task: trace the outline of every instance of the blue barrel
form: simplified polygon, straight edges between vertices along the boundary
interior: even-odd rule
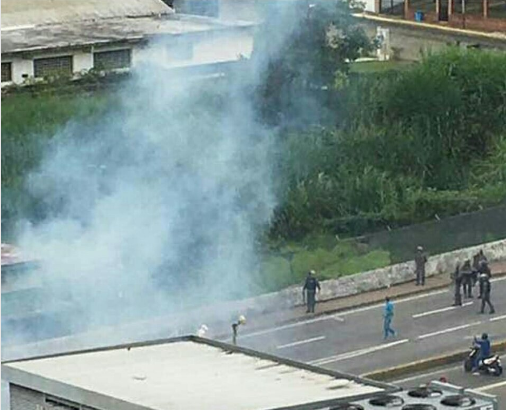
[[[420,22],[422,22],[424,18],[424,13],[421,11],[416,11],[414,15],[415,19],[415,21]]]

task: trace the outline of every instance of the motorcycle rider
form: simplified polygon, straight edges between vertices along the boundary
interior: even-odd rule
[[[491,351],[491,346],[490,341],[488,338],[488,334],[484,332],[479,340],[475,338],[475,342],[479,347],[480,349],[474,360],[472,372],[477,372],[479,368],[479,362],[484,359],[490,357]]]

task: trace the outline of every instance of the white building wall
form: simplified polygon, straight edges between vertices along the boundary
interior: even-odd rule
[[[89,52],[73,52],[73,69],[74,73],[83,73],[93,68],[93,53]]]
[[[241,57],[250,58],[253,48],[253,35],[252,30],[242,29],[236,31],[208,33],[196,36],[192,35],[186,38],[182,37],[177,44],[174,38],[167,37],[166,40],[162,39],[156,44],[148,46],[138,44],[125,46],[107,46],[91,47],[85,51],[76,50],[57,53],[45,53],[37,54],[29,59],[16,58],[8,59],[4,58],[2,62],[12,62],[12,78],[14,83],[21,84],[27,79],[34,79],[34,67],[33,60],[37,58],[46,58],[73,55],[73,73],[84,73],[93,68],[93,52],[121,50],[129,48],[131,52],[131,63],[133,67],[147,61],[154,62],[168,68],[184,67],[237,61]],[[11,83],[2,83],[3,86]]]
[[[379,10],[376,10],[376,4],[375,0],[359,0],[365,7],[364,6],[364,11],[375,13],[379,13]]]
[[[250,58],[253,48],[253,36],[251,32],[244,30],[245,31],[234,33],[225,34],[220,34],[206,38],[194,44],[194,56],[192,60],[192,64],[198,65],[232,61],[237,60],[241,57]]]
[[[17,83],[21,83],[26,79],[24,78],[29,78],[33,77],[33,64],[32,60],[28,59],[16,58],[17,57],[13,58],[2,59],[2,62],[11,62],[11,68],[12,82]],[[2,83],[2,85],[8,84],[10,83]]]

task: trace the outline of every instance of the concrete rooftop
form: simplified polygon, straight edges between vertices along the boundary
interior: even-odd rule
[[[207,34],[211,31],[221,31],[233,28],[243,28],[252,27],[252,23],[242,22],[224,22],[213,19],[186,15],[169,15],[171,16],[157,17],[113,18],[97,20],[87,20],[64,23],[39,25],[18,28],[14,29],[2,28],[1,39],[2,53],[11,53],[70,47],[90,46],[125,41],[138,41],[142,39],[165,35],[198,34]]]
[[[385,391],[384,386],[348,376],[316,371],[297,364],[234,348],[230,349],[218,342],[208,343],[204,339],[184,338],[157,344],[99,350],[7,363],[2,366],[2,375],[10,382],[38,390],[97,408],[102,408],[101,403],[107,403],[109,410],[124,408],[125,403],[142,408],[161,410],[182,409],[206,409],[235,410],[276,409]],[[61,394],[68,390],[68,395]]]

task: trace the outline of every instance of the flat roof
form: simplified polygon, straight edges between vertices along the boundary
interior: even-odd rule
[[[204,33],[214,31],[253,27],[254,23],[239,21],[229,22],[211,18],[177,14],[162,16],[147,16],[131,18],[124,17],[93,20],[86,20],[63,23],[1,28],[1,38],[2,54],[11,53],[96,45],[106,45],[110,43],[129,41],[137,41],[158,36]]]
[[[346,399],[367,397],[382,392],[399,390],[393,386],[351,376],[234,346],[192,336],[142,344],[133,344],[3,363],[1,376],[11,383],[100,409],[154,409],[158,410],[187,409],[246,410],[281,409],[294,407],[310,409],[339,403]]]
[[[43,24],[50,24],[73,21],[84,20],[94,20],[107,18],[120,17],[146,16],[150,15],[170,14],[175,12],[161,0],[43,0],[2,0],[1,4],[2,24],[2,28],[9,27]]]

